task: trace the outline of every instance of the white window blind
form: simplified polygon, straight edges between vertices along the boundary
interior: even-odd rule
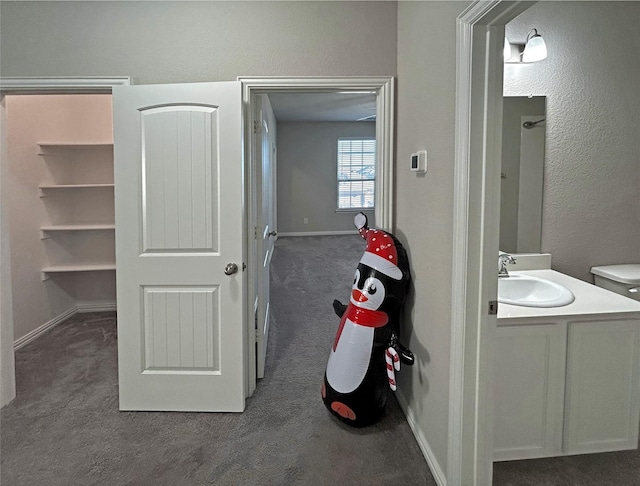
[[[362,209],[374,207],[375,193],[376,147],[376,139],[345,139],[338,139],[337,168],[338,194],[338,209]]]

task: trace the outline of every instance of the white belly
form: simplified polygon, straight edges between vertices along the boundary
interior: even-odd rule
[[[349,393],[356,389],[363,380],[369,365],[375,329],[371,327],[358,325],[347,319],[343,328],[335,351],[331,351],[326,370],[327,381],[332,388],[341,393]]]

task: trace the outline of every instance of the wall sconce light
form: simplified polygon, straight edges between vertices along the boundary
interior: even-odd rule
[[[504,43],[503,54],[505,62],[511,59],[511,45],[506,37],[505,36]]]
[[[526,44],[510,44],[506,36],[503,53],[505,62],[514,63],[531,63],[541,61],[547,57],[547,48],[544,40],[535,28],[527,33]],[[517,51],[517,56],[514,56],[513,50]]]
[[[527,35],[527,39],[522,57],[522,62],[535,62],[543,60],[547,57],[547,50],[545,42],[541,35],[538,34],[537,29],[533,28]]]

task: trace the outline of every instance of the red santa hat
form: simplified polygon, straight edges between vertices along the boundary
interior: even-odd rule
[[[354,219],[355,224],[361,235],[367,242],[366,250],[359,262],[396,280],[401,280],[403,275],[401,270],[397,265],[398,259],[396,247],[393,239],[389,234],[382,230],[370,229],[367,226],[366,216],[360,212]]]

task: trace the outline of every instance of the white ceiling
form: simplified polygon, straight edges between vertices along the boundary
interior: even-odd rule
[[[268,96],[278,122],[340,121],[356,121],[365,117],[376,116],[376,95],[371,92],[324,92],[290,93],[269,93]]]

